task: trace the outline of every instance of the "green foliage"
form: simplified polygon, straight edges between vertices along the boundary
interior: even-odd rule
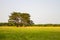
[[[60,24],[34,24],[31,20],[30,22],[32,23],[25,26],[32,26],[33,27],[34,26],[39,27],[37,26],[42,27],[60,27]],[[0,26],[16,26],[16,24],[14,22],[11,22],[7,23],[0,23]],[[18,26],[23,26],[23,24],[21,23],[17,25],[20,25]]]
[[[36,26],[43,27],[60,27],[60,24],[35,24],[31,26],[35,26],[38,27]]]
[[[13,23],[0,23],[0,26],[15,26],[15,24]]]
[[[28,25],[32,25],[33,24],[33,20],[31,23],[30,16],[28,13],[22,13],[18,12],[14,12],[10,14],[12,15],[9,16],[9,18],[8,22],[10,23],[13,23],[17,25],[17,26],[20,25],[26,25],[24,26]]]

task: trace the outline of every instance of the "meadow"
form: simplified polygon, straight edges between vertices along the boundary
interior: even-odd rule
[[[60,27],[11,27],[5,26],[7,27],[4,26],[2,27],[0,27],[0,40],[60,40]]]

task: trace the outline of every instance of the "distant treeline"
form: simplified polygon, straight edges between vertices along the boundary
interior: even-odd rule
[[[17,26],[17,24],[13,23],[0,23],[0,26]],[[18,24],[18,26],[24,26],[22,24]],[[31,25],[24,25],[27,26],[33,26]]]
[[[31,26],[40,26],[41,27],[42,26],[47,27],[51,26],[52,28],[52,26],[55,27],[60,26],[60,24],[35,24]]]
[[[15,26],[15,24],[9,23],[0,23],[0,26]]]
[[[60,24],[36,24],[32,25],[25,25],[28,26],[37,26],[42,27],[42,26],[46,27],[51,26],[55,27],[56,26],[60,26]],[[16,24],[10,23],[0,23],[0,26],[16,26]]]

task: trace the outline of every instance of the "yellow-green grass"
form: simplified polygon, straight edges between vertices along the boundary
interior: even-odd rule
[[[60,27],[12,27],[14,26],[10,27],[6,26],[7,27],[2,26],[4,27],[0,27],[0,40],[60,40]]]

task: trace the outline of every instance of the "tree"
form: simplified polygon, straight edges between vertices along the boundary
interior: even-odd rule
[[[22,13],[18,12],[14,12],[10,14],[12,15],[9,16],[9,18],[8,22],[10,23],[14,23],[13,24],[17,25],[18,28],[18,25],[23,26],[21,25],[26,25],[24,26],[32,24],[30,19],[30,15],[27,13]]]

